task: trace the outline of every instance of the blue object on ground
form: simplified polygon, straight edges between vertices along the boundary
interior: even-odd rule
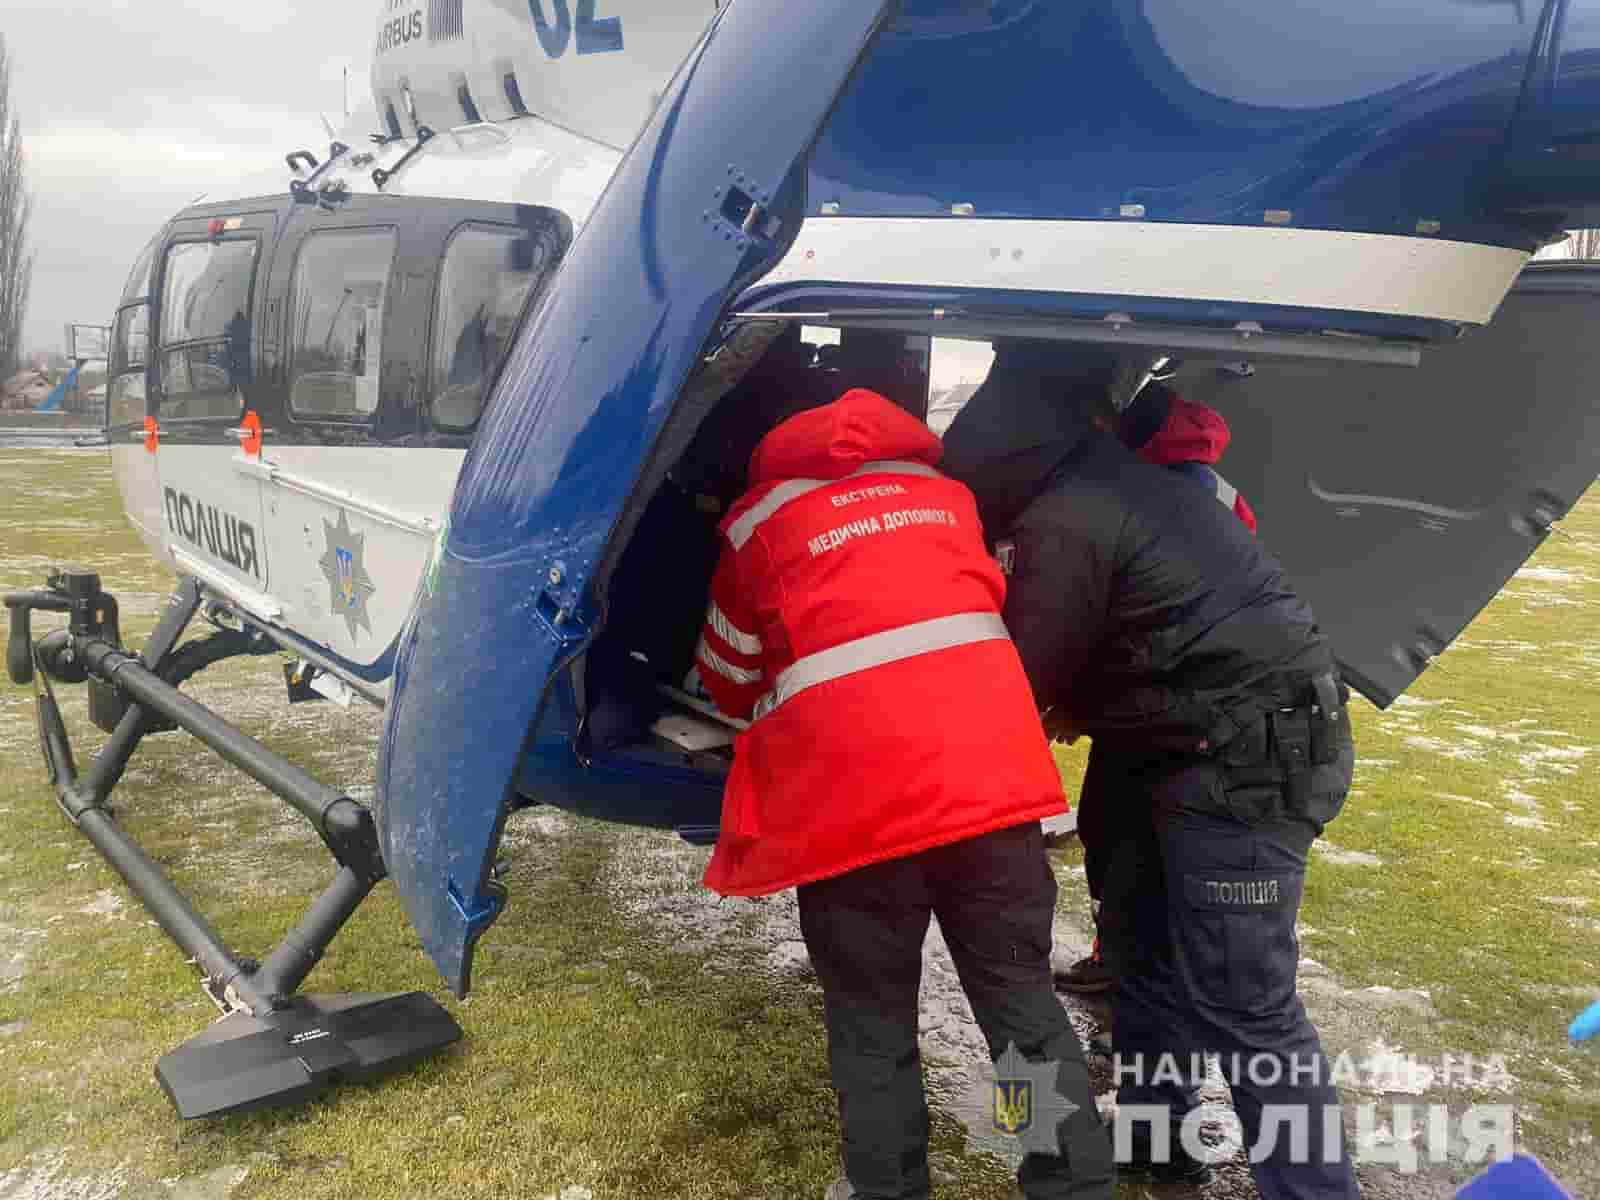
[[[60,381],[40,404],[35,408],[34,412],[55,412],[62,411],[63,403],[67,390],[75,386],[80,367],[75,365],[66,376]]]
[[[1456,1193],[1456,1200],[1573,1200],[1555,1180],[1536,1159],[1528,1155],[1518,1154],[1507,1160],[1495,1163]]]
[[[1578,1043],[1600,1034],[1600,1001],[1596,1001],[1573,1021],[1569,1029],[1569,1038]]]

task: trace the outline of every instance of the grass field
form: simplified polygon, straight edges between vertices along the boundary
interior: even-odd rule
[[[0,410],[0,429],[24,429],[34,431],[45,431],[58,428],[66,430],[97,429],[103,424],[100,413],[76,413],[54,412],[41,413],[28,410]]]
[[[0,688],[0,1200],[345,1196],[814,1198],[833,1173],[836,1131],[815,989],[797,945],[791,899],[720,903],[697,886],[704,855],[667,837],[534,810],[514,817],[506,839],[512,905],[481,946],[472,997],[448,1000],[387,887],[378,889],[309,980],[308,991],[431,989],[468,1031],[460,1048],[378,1085],[347,1088],[297,1110],[182,1126],[153,1080],[152,1063],[215,1016],[180,956],[54,805],[39,762],[27,691]],[[1600,991],[1600,795],[1588,784],[1600,737],[1600,495],[1590,497],[1407,699],[1386,714],[1359,705],[1357,788],[1311,869],[1302,921],[1303,992],[1333,1054],[1473,1055],[1505,1066],[1482,1092],[1443,1078],[1346,1090],[1347,1101],[1513,1102],[1522,1143],[1553,1167],[1576,1196],[1600,1194],[1600,1051],[1566,1044],[1566,1022]],[[180,734],[148,740],[114,798],[118,817],[242,952],[264,953],[331,873],[326,854],[301,819]],[[53,561],[91,562],[123,601],[124,627],[137,644],[171,584],[121,521],[104,451],[0,451],[0,590],[33,585]],[[275,659],[229,663],[197,679],[190,692],[323,777],[363,794],[370,783],[379,715],[361,706],[284,706]],[[971,1024],[938,954],[931,956],[924,1019],[933,1092],[973,1046]],[[965,1129],[939,1100],[935,1132],[941,1198],[1002,1197],[1006,1173],[994,1159],[965,1152]],[[1457,1159],[1411,1177],[1372,1161],[1361,1170],[1367,1196],[1441,1197],[1478,1168]],[[1076,851],[1057,852],[1062,891],[1057,951],[1067,959],[1087,944],[1087,912]],[[80,689],[60,689],[83,763],[95,742]],[[1252,1196],[1242,1168],[1230,1166],[1204,1194],[1169,1188],[1161,1196]],[[1366,1156],[1382,1159],[1391,1127],[1380,1126]],[[1082,763],[1076,751],[1062,755],[1070,790]]]

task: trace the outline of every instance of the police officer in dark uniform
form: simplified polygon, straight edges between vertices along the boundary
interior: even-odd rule
[[[1014,341],[997,345],[995,368],[946,433],[945,470],[974,490],[985,529],[1011,573],[1004,615],[1050,731],[1093,737],[1083,805],[1101,815],[1085,839],[1086,865],[1103,899],[1102,947],[1117,978],[1113,1030],[1121,1107],[1134,1110],[1133,1162],[1167,1178],[1200,1179],[1210,1171],[1181,1139],[1184,1117],[1196,1107],[1205,1052],[1218,1052],[1252,1158],[1252,1171],[1264,1198],[1343,1199],[1359,1195],[1346,1149],[1330,1067],[1296,992],[1296,918],[1310,845],[1343,806],[1355,760],[1345,700],[1324,635],[1276,562],[1231,511],[1198,495],[1193,482],[1141,461],[1093,421],[1118,395],[1131,396],[1148,363],[1090,348]]]

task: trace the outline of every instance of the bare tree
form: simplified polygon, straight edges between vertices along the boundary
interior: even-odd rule
[[[0,34],[0,378],[10,375],[17,367],[21,354],[21,338],[32,278],[33,257],[28,248],[28,228],[32,200],[26,186],[20,120],[14,115],[11,93],[11,60],[4,37]]]

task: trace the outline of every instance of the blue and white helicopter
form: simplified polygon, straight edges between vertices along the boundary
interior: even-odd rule
[[[139,256],[114,320],[107,430],[128,518],[183,584],[140,653],[122,646],[114,599],[90,570],[60,570],[38,591],[11,595],[10,674],[36,686],[48,765],[62,805],[200,968],[226,1019],[162,1059],[157,1075],[183,1117],[277,1103],[432,1052],[461,1031],[428,997],[303,996],[297,987],[372,886],[391,878],[428,953],[458,996],[467,993],[474,947],[507,903],[495,862],[507,814],[536,803],[714,840],[734,729],[696,693],[690,666],[723,507],[739,490],[768,389],[875,387],[942,430],[1002,336],[1135,346],[1164,355],[1184,392],[1225,412],[1236,434],[1226,471],[1262,510],[1260,532],[1314,605],[1350,682],[1380,707],[1392,703],[1511,577],[1600,473],[1599,265],[1528,262],[1567,228],[1600,225],[1600,0],[984,0],[382,0],[368,104],[322,155],[309,151],[175,215]],[[257,965],[234,954],[101,807],[145,733],[184,728],[309,816],[339,863],[335,881],[281,946]],[[184,679],[221,657],[283,650],[290,695],[385,707],[376,799],[370,809],[304,773],[178,690]],[[50,690],[85,681],[105,747],[79,772]],[[67,626],[35,639],[31,612],[67,612]],[[181,641],[202,610],[214,631]]]

